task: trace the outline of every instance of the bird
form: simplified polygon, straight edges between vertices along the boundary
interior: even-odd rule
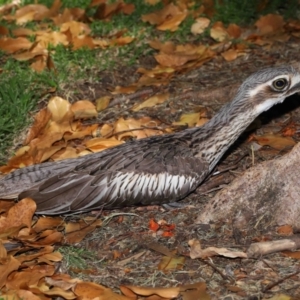
[[[252,122],[256,117],[276,104],[283,102],[287,97],[300,91],[300,66],[288,65],[262,69],[251,75],[241,84],[231,102],[222,107],[218,113],[201,127],[189,128],[179,132],[158,136],[154,136],[128,142],[100,152],[87,155],[79,158],[63,160],[58,162],[48,162],[30,166],[16,170],[0,178],[0,199],[22,199],[26,197],[32,198],[37,204],[36,214],[47,215],[58,215],[84,213],[94,210],[111,209],[133,206],[152,205],[173,203],[181,200],[197,189],[214,168],[226,151]]]

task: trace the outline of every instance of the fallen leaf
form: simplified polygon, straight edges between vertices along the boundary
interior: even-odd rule
[[[109,96],[104,96],[102,97],[97,99],[96,102],[96,108],[97,112],[103,111],[103,110],[107,108],[111,99],[111,97]]]
[[[291,225],[284,225],[282,226],[281,226],[277,228],[277,232],[279,235],[288,236],[293,235],[293,229]]]
[[[136,111],[138,111],[144,108],[148,107],[152,107],[158,104],[160,104],[166,101],[170,96],[170,94],[168,93],[162,93],[164,94],[159,94],[149,98],[143,102],[135,105],[131,108],[131,110]]]
[[[219,42],[222,42],[228,39],[229,39],[229,35],[227,31],[222,22],[218,21],[220,22],[217,22],[211,27],[210,32],[210,36],[215,40]]]
[[[247,258],[247,254],[243,252],[239,251],[234,251],[224,248],[209,247],[205,249],[202,249],[201,246],[200,241],[196,240],[197,239],[193,239],[188,242],[188,243],[190,247],[190,256],[192,259],[199,258],[205,258],[215,256],[222,256],[231,258],[235,258],[239,257],[243,258]]]
[[[156,295],[162,297],[162,298],[171,299],[178,297],[180,291],[180,287],[172,287],[168,288],[154,287],[156,288],[150,287],[133,286],[129,285],[123,285],[119,287],[121,288],[120,289],[126,296],[126,294],[133,295],[127,291],[129,290],[135,294],[140,295],[145,297],[146,296]]]
[[[14,271],[19,269],[20,263],[17,259],[12,256],[8,256],[5,261],[2,261],[0,267],[0,288],[2,288],[7,282],[7,277]]]
[[[116,138],[113,137],[108,139],[104,138],[95,138],[88,140],[85,144],[87,148],[94,152],[98,152],[108,148],[114,147],[123,143],[125,142],[116,139]]]
[[[71,105],[70,110],[73,112],[75,121],[76,120],[79,119],[87,119],[96,117],[98,114],[95,105],[91,102],[87,100],[80,100],[82,101],[78,101]]]
[[[163,256],[158,266],[158,270],[161,270],[165,272],[167,271],[174,270],[181,270],[183,267],[185,262],[185,258],[183,257],[173,257]]]
[[[190,113],[188,114],[182,114],[179,121],[173,122],[172,125],[179,126],[181,125],[190,127],[194,127],[197,122],[199,121],[201,114],[199,113]]]
[[[0,49],[10,54],[13,53],[14,53],[20,50],[26,50],[32,47],[32,42],[30,42],[27,38],[21,37],[15,38],[7,38],[5,37],[0,39]]]
[[[105,287],[91,282],[78,282],[73,289],[73,291],[78,298],[87,300],[100,299],[121,300],[132,300],[132,298],[129,298],[125,296],[114,293],[111,289]]]
[[[201,34],[202,34],[209,25],[210,23],[210,19],[202,17],[195,19],[196,22],[192,25],[191,30],[191,31],[194,35]]]
[[[227,27],[227,32],[231,38],[237,39],[240,38],[242,31],[240,27],[238,25],[234,24],[229,24],[228,29]]]
[[[258,21],[256,21],[255,25],[257,28],[260,35],[265,35],[277,33],[283,30],[284,22],[283,18],[281,15],[273,14],[267,14],[269,15],[261,16]]]
[[[35,115],[33,124],[29,130],[27,134],[26,138],[24,142],[24,145],[31,143],[29,142],[31,141],[39,135],[49,121],[52,115],[50,111],[46,108],[43,108]]]
[[[238,54],[237,50],[233,49],[231,49],[222,53],[221,54],[222,57],[227,61],[231,61],[235,60],[238,56]]]
[[[254,139],[261,145],[265,146],[266,145],[278,150],[280,150],[284,149],[288,147],[292,147],[297,143],[290,137],[283,137],[279,135],[267,134],[260,136],[253,135]]]
[[[211,298],[209,294],[207,293],[206,288],[207,288],[205,282],[196,282],[196,283],[180,286],[180,294],[184,300],[193,300],[197,299],[206,300],[210,300]]]
[[[60,123],[66,120],[70,120],[73,116],[72,112],[71,111],[71,104],[66,100],[60,97],[56,96],[50,99],[47,106],[48,109],[51,113],[51,120],[57,123]]]

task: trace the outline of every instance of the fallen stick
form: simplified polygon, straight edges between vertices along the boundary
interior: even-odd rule
[[[300,248],[300,236],[296,234],[296,236],[291,237],[288,239],[284,239],[276,241],[264,242],[255,243],[251,244],[247,251],[248,258],[252,258],[261,256],[272,253],[279,252],[285,250],[295,250],[299,248]]]

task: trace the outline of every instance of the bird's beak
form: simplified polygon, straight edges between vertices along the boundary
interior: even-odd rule
[[[292,94],[299,93],[300,91],[300,82],[299,82],[291,89],[290,89],[287,96],[294,95]]]

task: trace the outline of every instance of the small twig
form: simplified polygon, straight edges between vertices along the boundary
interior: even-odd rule
[[[210,260],[204,259],[200,260],[209,266],[216,272],[225,280],[229,280],[232,283],[234,280],[231,278],[225,275],[213,264],[208,261]]]
[[[289,238],[274,241],[264,242],[252,243],[249,247],[247,251],[248,257],[250,258],[255,257],[259,257],[264,255],[282,251],[287,250],[294,250],[299,248],[300,246],[300,235],[296,235]]]
[[[300,273],[300,269],[295,272],[291,274],[286,276],[279,280],[273,283],[268,285],[263,289],[262,288],[262,293],[264,293],[269,290],[283,282],[288,279]]]

